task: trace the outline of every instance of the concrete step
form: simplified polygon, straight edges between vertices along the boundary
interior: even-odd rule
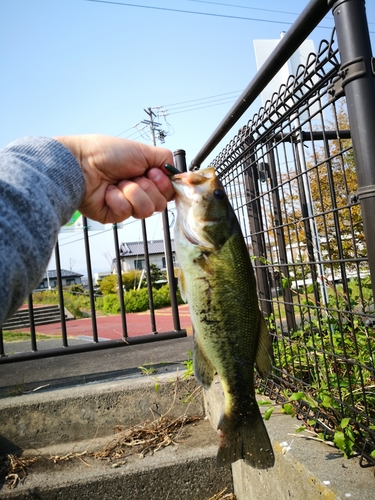
[[[40,325],[45,324],[55,323],[60,321],[60,309],[59,305],[51,305],[49,306],[42,306],[33,308],[34,322],[36,326]],[[30,326],[29,315],[29,311],[26,307],[26,309],[19,309],[13,317],[3,324],[3,330],[13,330],[23,328],[27,328]],[[65,308],[65,319],[72,319],[73,317]]]
[[[137,376],[129,379],[98,383],[24,395],[19,397],[0,399],[0,415],[1,425],[0,448],[3,453],[21,454],[25,457],[38,457],[37,461],[28,468],[28,473],[24,480],[13,490],[3,486],[1,493],[3,499],[78,499],[177,500],[187,499],[206,500],[226,487],[232,492],[231,468],[217,468],[216,461],[218,437],[208,421],[204,419],[203,395],[193,379],[184,380],[178,372],[154,376]],[[165,415],[172,419],[185,415],[202,417],[193,424],[181,426],[181,432],[169,446],[143,458],[126,447],[126,456],[107,460],[100,460],[86,454],[80,458],[72,454],[102,450],[116,438],[115,429],[120,426],[124,429]],[[63,456],[70,455],[70,460],[50,460],[51,456]],[[188,397],[195,392],[194,398]]]
[[[39,460],[29,467],[24,481],[12,490],[5,487],[1,490],[1,498],[25,500],[36,498],[43,500],[78,500],[87,499],[110,500],[114,499],[139,500],[180,500],[184,499],[207,500],[226,487],[232,492],[230,468],[219,469],[216,464],[216,454],[217,450],[216,435],[207,421],[201,421],[194,426],[186,426],[176,444],[167,447],[143,458],[135,454],[108,461],[85,456],[73,456],[68,460],[50,459],[58,455],[62,456],[77,454],[82,447],[81,442],[64,449],[55,447],[38,450],[41,454]],[[98,439],[84,445],[94,447]],[[101,440],[103,449],[106,443]]]

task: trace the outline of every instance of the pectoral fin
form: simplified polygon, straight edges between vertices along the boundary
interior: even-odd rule
[[[202,269],[205,273],[211,276],[215,275],[214,274],[214,268],[207,254],[203,253],[202,253],[199,258],[195,261]]]
[[[179,271],[178,280],[178,282],[180,290],[181,297],[182,299],[185,303],[188,302],[187,294],[186,289],[186,284],[184,274],[180,267]]]
[[[212,364],[207,358],[200,347],[198,342],[195,341],[193,358],[194,374],[197,381],[203,388],[207,389],[210,387],[216,371]]]
[[[259,332],[258,345],[256,357],[255,361],[257,369],[260,374],[262,378],[266,378],[270,372],[272,368],[271,360],[273,352],[271,339],[265,321],[261,312],[259,312]]]

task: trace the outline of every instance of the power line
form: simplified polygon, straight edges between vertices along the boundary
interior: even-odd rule
[[[217,2],[205,0],[187,0],[189,1],[197,3],[210,4],[214,5],[225,6],[233,8],[237,8],[244,9],[261,11],[268,12],[283,14],[290,15],[294,15],[298,17],[299,13],[283,11],[276,10],[272,9],[268,9],[257,7],[244,6],[232,4]],[[375,24],[374,22],[369,22],[368,20],[368,24]]]
[[[234,8],[239,8],[253,10],[285,14],[290,15],[294,15],[298,16],[299,14],[300,13],[281,11],[277,10],[260,8],[247,6],[243,6],[225,3],[211,1],[203,0],[188,0],[190,1],[198,3],[210,4],[215,5],[226,6]]]
[[[133,128],[135,126],[133,126],[129,128],[119,134],[116,135],[116,137],[118,137],[124,134]]]
[[[170,113],[168,113],[172,115],[175,114],[186,113],[184,112],[194,111],[211,107],[218,106],[224,104],[229,104],[236,101],[233,100],[233,101],[222,102],[217,104],[211,104],[200,106],[195,108],[191,108],[180,111],[173,111]]]
[[[95,234],[93,234],[89,232],[89,238],[93,238],[94,237],[113,230],[111,229],[113,228],[109,228],[99,232],[95,232]],[[66,243],[59,244],[60,247],[68,245],[76,242],[83,241],[83,235],[75,240],[66,242]],[[141,221],[139,219],[135,219],[125,223],[123,221],[123,226],[122,228],[131,224],[138,223]],[[149,218],[157,216],[160,213],[155,213]]]
[[[173,113],[177,110],[179,110],[194,107],[194,109],[200,109],[196,107],[202,105],[204,106],[208,104],[212,104],[216,103],[221,104],[228,102],[232,102],[233,100],[236,96],[232,96],[224,98],[209,100],[203,102],[199,104],[198,103],[190,104],[182,106],[177,106],[171,109],[170,110],[171,106],[166,107],[167,111],[171,111],[171,113]]]
[[[179,102],[171,104],[166,104],[159,107],[171,107],[176,106],[182,104],[186,104],[199,101],[211,99],[218,97],[226,96],[232,94],[240,93],[244,90],[242,89],[240,90],[234,91],[215,95],[202,98],[195,99],[184,101]]]
[[[294,23],[283,21],[266,19],[252,18],[246,17],[212,13],[169,8],[164,7],[160,7],[145,5],[140,5],[128,3],[120,2],[116,2],[108,0],[86,0],[92,2],[101,3],[124,6],[137,8],[148,9],[181,13],[222,18],[227,18],[231,19],[251,21],[268,23],[288,25],[292,25]],[[329,29],[333,29],[330,27],[323,27]],[[319,27],[323,28],[322,26]]]

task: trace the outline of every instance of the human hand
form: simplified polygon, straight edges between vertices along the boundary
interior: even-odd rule
[[[165,163],[173,163],[173,156],[169,150],[119,138],[101,135],[81,135],[75,136],[54,137],[66,147],[67,147],[80,163],[85,179],[85,190],[84,197],[79,209],[83,215],[103,223],[112,223],[121,222],[131,216],[142,219],[150,216],[156,211],[163,211],[174,195],[174,190],[164,167]]]

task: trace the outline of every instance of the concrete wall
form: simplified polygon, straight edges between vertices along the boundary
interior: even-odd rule
[[[234,488],[237,500],[285,500],[289,499],[302,500],[342,500],[347,499],[354,500],[366,500],[375,499],[375,493],[374,472],[373,468],[364,469],[359,466],[358,459],[345,459],[340,451],[324,443],[304,438],[299,435],[291,436],[302,423],[295,418],[280,413],[280,408],[276,407],[269,421],[265,422],[274,449],[276,460],[275,467],[269,470],[257,470],[247,465],[241,460],[232,465]],[[223,395],[219,379],[215,379],[210,391],[205,391],[205,404],[206,412],[214,428],[216,428],[220,417],[223,405]]]

